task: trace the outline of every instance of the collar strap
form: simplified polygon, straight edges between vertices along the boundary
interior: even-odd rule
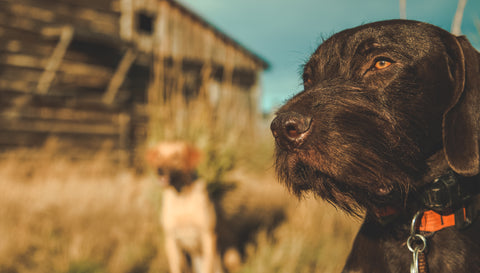
[[[422,189],[420,195],[422,206],[428,210],[424,212],[419,230],[426,232],[434,232],[447,227],[455,226],[458,228],[463,228],[467,226],[479,215],[480,209],[478,202],[471,202],[474,196],[478,195],[480,191],[480,183],[474,179],[470,179],[460,182],[457,174],[450,170],[447,173],[434,180],[433,182]],[[382,225],[388,224],[397,217],[400,210],[396,208],[387,206],[388,207],[378,208],[373,211],[375,216]]]
[[[465,223],[468,223],[470,219],[467,218],[467,214],[465,208],[461,208],[454,213],[446,215],[442,215],[432,210],[426,211],[423,214],[420,225],[418,230],[424,232],[434,232],[450,227],[455,226],[461,228],[465,226]]]
[[[451,170],[449,170],[446,174],[436,179],[430,184],[423,189],[421,196],[423,205],[427,208],[443,214],[451,213],[456,210],[462,207],[474,196],[478,193],[479,189],[478,182],[474,180],[460,182],[458,179],[458,175]]]
[[[424,213],[418,230],[424,232],[435,232],[445,228],[454,226],[459,229],[465,228],[473,222],[478,214],[478,205],[470,201],[479,193],[480,187],[477,179],[467,179],[459,180],[459,175],[450,170],[447,173],[434,180],[433,182],[424,188],[421,197],[423,205],[427,209]]]

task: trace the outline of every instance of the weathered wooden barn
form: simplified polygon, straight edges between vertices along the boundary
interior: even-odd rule
[[[260,75],[268,65],[265,61],[185,7],[172,0],[0,0],[0,152],[20,147],[40,147],[50,136],[58,139],[66,153],[85,157],[106,145],[112,149],[112,158],[122,161],[131,161],[136,149],[146,138],[148,116],[147,105],[163,93],[170,77],[183,77],[184,83],[175,92],[183,92],[184,96],[195,96],[201,87],[210,91],[213,103],[218,103],[217,97],[231,92],[243,98],[239,101],[252,115],[256,115]]]

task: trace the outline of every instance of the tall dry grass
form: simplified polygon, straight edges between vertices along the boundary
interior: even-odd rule
[[[272,232],[265,228],[260,230],[256,235],[254,240],[248,243],[245,262],[239,273],[269,272],[282,273],[321,273],[340,272],[348,254],[354,237],[360,225],[360,220],[352,218],[323,201],[310,196],[300,200],[286,192],[285,188],[275,180],[271,169],[261,174],[241,177],[242,187],[233,193],[231,198],[238,209],[238,204],[244,202],[251,210],[255,210],[257,214],[268,213],[280,208],[285,212],[285,219]]]
[[[101,154],[93,162],[74,163],[57,155],[44,157],[45,151],[25,151],[0,161],[0,258],[0,272],[63,272],[67,273],[106,272],[168,272],[158,215],[161,192],[152,177],[147,176],[137,177],[127,170],[110,166]],[[237,182],[237,187],[224,196],[222,201],[223,211],[237,220],[238,227],[246,226],[245,221],[259,225],[246,241],[245,256],[240,272],[338,272],[345,259],[358,223],[320,201],[312,198],[299,201],[292,197],[273,178],[272,169],[267,166],[262,172],[245,170],[243,166],[228,173],[224,178]],[[274,223],[271,216],[281,211],[285,217]],[[25,161],[28,156],[37,160]]]
[[[126,170],[120,170],[108,165],[101,154],[92,162],[75,163],[63,158],[56,153],[52,156],[45,156],[52,151],[44,149],[40,151],[21,151],[6,157],[0,163],[0,272],[97,272],[166,272],[162,242],[157,213],[159,191],[148,179],[136,177]]]
[[[275,230],[273,236],[268,236],[264,231],[257,236],[257,246],[251,246],[248,250],[248,259],[240,272],[245,273],[255,272],[300,273],[320,273],[341,272],[354,236],[358,228],[359,223],[350,219],[317,200],[306,200],[296,206],[292,202],[293,208],[289,208],[287,220]]]

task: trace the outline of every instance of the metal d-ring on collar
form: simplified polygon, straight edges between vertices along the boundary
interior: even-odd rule
[[[425,236],[420,234],[416,233],[416,229],[418,220],[422,217],[423,213],[422,211],[418,211],[413,218],[411,224],[410,235],[407,241],[407,246],[409,250],[413,253],[413,260],[410,267],[410,273],[423,273],[425,270],[425,260],[423,252],[426,248],[427,242]],[[419,266],[419,260],[423,258],[422,266]]]

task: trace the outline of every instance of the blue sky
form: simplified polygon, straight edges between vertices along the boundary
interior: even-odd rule
[[[321,42],[322,38],[327,38],[336,32],[362,24],[380,20],[399,18],[399,0],[245,0],[178,0],[221,30],[269,62],[272,67],[264,73],[262,80],[262,88],[261,107],[263,111],[273,110],[294,94],[301,90],[300,67]],[[407,19],[418,20],[434,24],[449,31],[457,6],[457,0],[407,0]],[[480,24],[480,0],[468,0],[463,18],[462,31],[476,47],[480,49],[480,35],[476,28],[474,23]]]

